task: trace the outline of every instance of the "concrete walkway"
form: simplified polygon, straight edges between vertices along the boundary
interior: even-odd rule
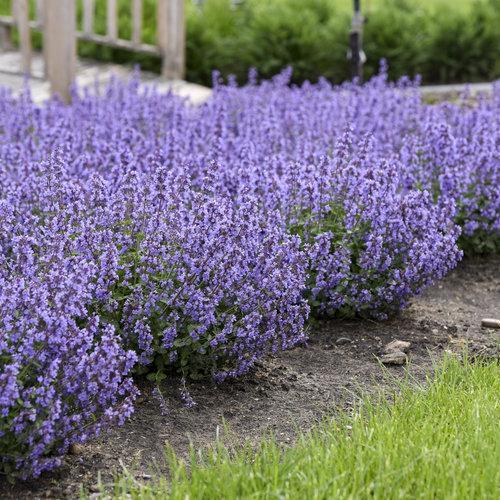
[[[20,52],[0,52],[0,86],[6,86],[11,88],[15,94],[22,91],[28,82],[34,101],[38,103],[50,98],[50,83],[44,79],[44,65],[42,55],[37,53],[33,56],[31,77],[27,80],[20,70],[21,66]],[[133,69],[127,66],[89,61],[78,59],[76,75],[76,82],[79,88],[94,88],[97,80],[99,88],[104,88],[113,76],[125,79],[132,75]],[[162,93],[170,90],[181,96],[189,98],[194,105],[206,101],[212,92],[209,88],[196,84],[180,81],[166,81],[157,74],[141,71],[140,76],[143,87],[155,85]]]
[[[472,96],[482,93],[485,94],[491,94],[493,91],[493,82],[485,83],[454,84],[442,85],[428,85],[420,87],[422,93],[426,95],[459,95],[468,90]]]
[[[76,81],[79,88],[94,87],[97,80],[100,88],[105,87],[112,76],[126,79],[131,76],[133,71],[130,66],[103,63],[78,59]],[[155,85],[162,93],[170,90],[179,95],[187,98],[194,104],[198,104],[207,100],[211,94],[211,90],[203,86],[183,81],[166,81],[157,74],[146,72],[141,72],[141,80],[143,86]],[[21,71],[21,57],[18,51],[0,53],[0,86],[6,86],[12,88],[15,93],[20,93],[25,86],[26,80]],[[482,93],[491,94],[493,89],[493,83],[475,83],[471,84],[432,85],[420,87],[421,91],[424,95],[440,97],[450,97],[457,96],[468,89],[471,95]],[[50,85],[44,78],[43,59],[41,54],[35,53],[32,62],[32,75],[28,82],[32,93],[33,100],[38,103],[50,98]]]

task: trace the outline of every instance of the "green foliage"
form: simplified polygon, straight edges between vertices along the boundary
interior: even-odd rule
[[[500,234],[492,234],[484,230],[476,230],[472,236],[461,235],[458,241],[460,247],[466,256],[485,255],[500,255]]]
[[[326,420],[307,434],[300,435],[293,446],[284,448],[273,439],[266,439],[256,446],[250,444],[233,450],[218,442],[210,451],[203,453],[193,450],[188,464],[170,452],[170,481],[162,478],[142,484],[131,474],[120,477],[106,494],[113,498],[150,499],[158,498],[189,499],[223,498],[356,499],[442,498],[453,499],[478,498],[496,498],[500,477],[499,418],[500,369],[498,363],[462,362],[448,358],[423,385],[409,379],[399,383],[389,402],[386,395],[366,397],[353,412],[341,411],[333,418]]]
[[[142,375],[147,374],[148,379],[158,383],[167,377],[167,372],[176,372],[192,380],[199,380],[219,371],[230,369],[231,364],[221,351],[221,346],[212,346],[210,341],[223,330],[222,321],[216,321],[207,333],[196,340],[191,337],[192,332],[203,325],[197,323],[189,322],[189,318],[178,322],[175,339],[171,348],[163,347],[163,336],[166,329],[172,326],[168,319],[173,313],[183,317],[183,311],[172,307],[164,300],[159,302],[160,309],[151,312],[148,321],[151,331],[151,364],[137,364],[134,369],[135,373]],[[132,278],[126,280],[123,270],[111,292],[112,300],[119,306],[111,312],[100,307],[95,312],[108,323],[113,325],[128,343],[128,347],[140,353],[142,349],[136,337],[127,335],[127,327],[124,327],[123,309],[140,289],[146,296],[148,288],[137,270],[141,256],[139,246],[141,235],[137,239],[137,248],[131,248],[121,256],[121,266],[131,271]],[[150,277],[151,281],[161,284],[165,279],[171,279],[174,284],[172,290],[182,290],[183,285],[177,278],[178,269],[171,267],[165,269],[163,274],[158,274]],[[217,319],[229,313],[241,317],[241,310],[234,304],[220,304],[216,312]],[[129,285],[123,285],[127,280]]]
[[[492,0],[480,1],[476,0],[467,15],[460,14],[450,5],[440,13],[436,23],[431,27],[430,46],[428,55],[422,65],[421,72],[425,80],[446,81],[472,81],[482,79],[493,79],[500,76],[500,0]]]
[[[245,81],[249,67],[256,67],[262,76],[270,77],[289,65],[293,66],[295,82],[307,79],[315,80],[321,75],[338,80],[347,69],[346,59],[348,20],[345,14],[336,11],[335,4],[327,0],[310,0],[305,3],[299,0],[279,0],[274,2],[252,1],[245,3],[234,16],[234,24],[236,28],[233,32],[225,34],[218,32],[212,34],[217,52],[204,74],[195,72],[196,66],[190,68],[193,79],[207,82],[212,69],[219,69],[223,75],[234,73],[240,81]],[[209,11],[209,1],[203,10],[196,14],[202,18],[200,22],[202,28],[205,11]],[[205,55],[201,49],[200,54]]]
[[[255,67],[263,77],[270,77],[289,65],[294,67],[294,81],[315,80],[321,75],[336,82],[349,78],[349,67],[346,57],[353,3],[347,0],[246,0],[235,7],[230,0],[205,0],[201,6],[186,0],[187,34],[187,80],[210,85],[213,70],[219,70],[224,76],[235,74],[240,82],[245,81],[249,67]],[[366,78],[377,72],[380,58],[387,58],[391,77],[421,74],[425,82],[444,83],[448,82],[488,80],[500,77],[500,0],[465,0],[454,2],[443,0],[375,0],[361,3],[367,21],[364,36],[364,47],[367,57]],[[158,58],[101,46],[88,42],[79,42],[80,55],[101,60],[140,64],[143,69],[159,71],[161,62]],[[156,33],[156,0],[144,0],[143,41],[154,44]],[[130,0],[119,0],[119,35],[125,39],[131,36]],[[96,0],[96,33],[104,34],[106,27],[106,0]],[[9,12],[9,0],[0,0],[0,14]],[[78,1],[79,25],[82,21],[82,4]],[[39,47],[41,40],[38,35],[34,40]]]
[[[364,273],[359,264],[360,255],[365,249],[365,238],[370,229],[370,224],[366,221],[357,220],[356,230],[348,230],[345,226],[345,212],[343,206],[330,203],[322,208],[321,214],[313,214],[311,209],[303,209],[295,218],[294,223],[289,226],[288,231],[292,234],[300,236],[306,251],[313,245],[315,238],[326,233],[331,234],[330,247],[331,255],[338,249],[345,249],[349,257],[349,268],[347,274],[352,277]],[[335,288],[336,293],[345,294],[345,303],[338,309],[325,311],[323,305],[329,302],[324,290],[314,297],[311,290],[315,288],[318,275],[317,270],[312,266],[307,275],[306,288],[306,295],[312,311],[312,316],[320,317],[326,314],[330,317],[351,318],[357,315],[363,315],[363,310],[352,298],[348,292],[352,282],[347,278],[343,279]],[[367,276],[367,286],[374,290],[381,285],[388,277],[379,277]],[[369,307],[367,311],[369,316]]]

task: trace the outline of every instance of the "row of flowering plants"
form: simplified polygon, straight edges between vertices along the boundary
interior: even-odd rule
[[[129,417],[137,392],[132,377],[146,374],[158,380],[175,370],[190,378],[212,376],[218,381],[245,374],[264,354],[289,348],[305,341],[308,314],[370,316],[382,319],[406,306],[409,300],[456,265],[464,250],[477,252],[498,251],[500,201],[499,196],[500,92],[496,87],[492,98],[455,104],[425,105],[414,82],[387,83],[384,72],[363,86],[348,84],[335,88],[324,81],[293,88],[287,71],[272,80],[258,84],[253,74],[245,87],[215,82],[213,98],[197,108],[179,98],[139,88],[137,82],[112,82],[102,95],[76,94],[70,107],[53,100],[38,107],[26,93],[17,99],[0,90],[0,472],[28,478],[55,467],[71,444],[84,441]]]

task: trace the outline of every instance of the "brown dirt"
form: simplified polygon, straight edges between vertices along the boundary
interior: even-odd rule
[[[135,413],[125,426],[85,445],[80,454],[67,456],[61,469],[36,480],[9,485],[0,478],[0,498],[60,498],[77,496],[81,485],[87,488],[95,484],[99,472],[105,483],[124,467],[135,472],[139,479],[162,465],[165,443],[169,444],[181,455],[185,455],[191,441],[195,447],[205,447],[214,442],[225,422],[232,430],[231,439],[256,441],[266,432],[273,432],[282,443],[291,442],[299,429],[307,429],[320,418],[336,408],[352,406],[361,391],[370,391],[388,382],[377,358],[386,344],[395,339],[410,341],[410,372],[420,379],[432,366],[433,358],[437,359],[447,350],[457,352],[467,345],[471,353],[498,357],[498,330],[481,329],[479,321],[484,317],[500,317],[500,257],[465,261],[444,280],[429,289],[398,317],[386,322],[325,320],[312,327],[309,344],[265,360],[249,376],[217,386],[211,383],[189,384],[189,391],[198,404],[192,409],[185,408],[180,400],[177,380],[163,387],[169,408],[169,415],[161,416],[158,402],[152,395],[153,384],[141,382],[142,400]],[[406,368],[396,366],[387,368],[392,375],[403,376]]]

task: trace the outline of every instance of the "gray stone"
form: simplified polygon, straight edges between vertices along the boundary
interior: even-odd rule
[[[401,351],[395,351],[384,355],[380,358],[382,362],[383,363],[389,365],[403,365],[407,363],[408,359],[405,353]]]
[[[335,345],[343,345],[351,343],[351,340],[349,338],[343,337],[341,337],[337,339],[335,343],[337,344]]]
[[[408,353],[409,349],[410,349],[411,343],[406,341],[396,340],[394,340],[388,344],[384,347],[384,353],[389,354],[389,353],[398,352]]]
[[[80,455],[84,452],[84,448],[81,444],[77,443],[74,443],[69,446],[68,453],[72,455]]]
[[[500,329],[500,321],[499,319],[489,318],[483,318],[481,321],[481,326],[485,328],[491,328]]]

